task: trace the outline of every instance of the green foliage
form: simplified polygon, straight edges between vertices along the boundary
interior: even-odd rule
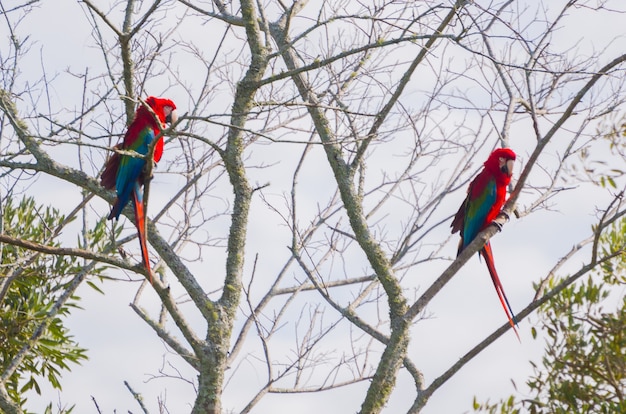
[[[21,350],[27,345],[31,347],[5,386],[9,395],[18,405],[23,406],[26,400],[26,393],[30,391],[41,392],[40,381],[45,378],[54,388],[61,388],[61,371],[70,369],[70,363],[78,363],[87,358],[85,349],[79,347],[63,323],[62,318],[68,315],[71,308],[77,306],[78,297],[72,297],[56,310],[55,303],[66,292],[70,282],[84,267],[83,260],[75,257],[45,255],[5,243],[0,245],[0,368],[4,373]],[[16,206],[11,199],[7,199],[2,209],[2,232],[7,235],[51,246],[59,246],[57,239],[61,229],[71,221],[62,216],[57,209],[50,207],[42,208],[37,206],[33,198],[25,198]],[[97,247],[105,238],[105,233],[97,228],[85,237],[91,247]],[[43,327],[43,334],[33,342],[33,335]],[[48,319],[48,324],[41,324]]]
[[[620,114],[617,119],[614,115],[609,117],[608,124],[600,125],[598,135],[603,137],[609,142],[609,146],[612,153],[620,155],[623,158],[626,153],[626,140],[624,139],[626,136],[626,114]],[[626,172],[625,170],[618,168],[612,168],[604,174],[600,176],[600,185],[604,187],[610,187],[617,189],[615,178],[623,176]],[[602,131],[609,131],[603,134]]]
[[[547,335],[545,353],[540,366],[531,362],[536,372],[527,382],[532,397],[518,401],[514,396],[495,404],[474,402],[474,410],[484,412],[513,414],[522,412],[541,413],[626,413],[626,297],[618,298],[617,308],[607,311],[602,307],[623,290],[626,280],[626,255],[624,251],[626,244],[626,220],[621,220],[610,227],[601,237],[601,255],[605,257],[615,255],[615,259],[602,263],[599,273],[590,276],[583,283],[569,286],[544,306],[540,313],[542,320],[541,328]],[[552,288],[560,281],[552,281]]]

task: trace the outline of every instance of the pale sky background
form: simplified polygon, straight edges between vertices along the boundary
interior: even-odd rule
[[[94,398],[102,413],[142,412],[124,385],[126,380],[135,391],[144,395],[146,405],[152,414],[158,412],[156,395],[163,400],[171,413],[188,413],[195,397],[193,387],[186,380],[195,380],[195,372],[168,348],[129,307],[138,286],[137,282],[107,282],[101,286],[106,295],[101,295],[85,285],[78,291],[84,311],[75,310],[66,323],[81,346],[88,349],[89,360],[63,373],[62,392],[45,387],[41,397],[30,394],[27,408],[38,413],[51,400],[70,405],[76,403],[75,414],[96,413]],[[534,295],[532,284],[544,277],[559,257],[567,253],[573,243],[588,236],[595,217],[596,207],[604,205],[608,194],[590,186],[582,199],[579,192],[559,195],[557,212],[540,211],[518,220],[514,219],[492,240],[497,267],[513,309],[518,312],[527,305]],[[484,264],[474,257],[453,279],[427,308],[430,318],[421,322],[412,337],[409,353],[428,384],[471,348],[506,321]],[[539,362],[543,346],[543,340],[533,340],[529,331],[538,321],[534,315],[520,323],[521,345],[510,331],[472,361],[435,393],[422,413],[429,414],[470,412],[473,395],[481,401],[504,398],[514,392],[512,379],[524,393],[524,381],[533,372],[529,360]],[[40,49],[47,73],[56,73],[70,67],[80,73],[89,62],[100,58],[98,51],[88,47],[91,40],[83,37],[90,30],[80,6],[72,0],[46,1],[28,18],[32,27],[33,48]],[[255,414],[296,412],[300,414],[318,413],[337,414],[357,412],[362,402],[366,383],[319,394],[268,395],[252,410]],[[600,48],[619,35],[623,39],[610,47],[616,52],[622,50],[626,33],[623,20],[591,22],[585,18],[580,24],[564,27],[560,33],[563,39],[582,36],[580,26],[588,28],[583,41]],[[71,207],[77,201],[75,191],[57,186],[59,181],[42,177],[32,186],[42,199],[54,199]],[[283,240],[268,237],[276,223],[262,220],[251,223],[248,241],[249,251],[262,244],[276,243],[276,254],[287,255]],[[226,388],[223,400],[224,413],[238,412],[252,391],[241,379],[239,384]],[[415,398],[412,386],[404,392],[400,385],[387,406],[386,413],[405,412]],[[75,90],[63,89],[61,84],[54,84],[54,92],[60,96],[68,95],[67,102],[80,99]],[[574,270],[587,259],[586,250],[561,272]],[[516,176],[527,158],[527,148],[515,148],[521,156],[515,168]],[[256,383],[255,369],[244,362],[238,369],[249,371],[248,381]],[[41,62],[35,60],[36,53],[30,59],[34,78],[41,72]],[[431,279],[438,275],[448,263],[432,264]],[[423,290],[429,283],[428,279],[420,279],[415,286]],[[108,213],[108,205],[101,200],[100,214]],[[450,243],[448,255],[455,254],[455,243]],[[456,204],[445,206],[452,212],[459,208]],[[159,378],[161,368],[170,378]],[[6,37],[4,25],[0,29],[0,36]],[[264,379],[265,372],[257,372],[258,378]],[[572,244],[562,244],[563,239],[572,240]],[[162,162],[168,163],[167,149]],[[436,339],[422,341],[419,337]],[[401,369],[400,377],[408,375]]]

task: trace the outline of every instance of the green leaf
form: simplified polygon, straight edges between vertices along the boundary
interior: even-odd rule
[[[25,406],[27,393],[34,392],[41,393],[40,381],[47,381],[55,388],[61,388],[62,371],[70,369],[71,364],[77,364],[87,358],[86,351],[77,344],[64,325],[63,318],[70,314],[70,310],[78,308],[78,296],[73,295],[56,309],[54,305],[65,292],[73,278],[83,270],[83,261],[70,256],[50,256],[30,251],[5,243],[0,245],[1,274],[16,276],[8,286],[0,304],[0,368],[6,367],[22,349],[29,349],[15,372],[6,384],[8,396],[18,405]],[[2,231],[9,235],[51,246],[58,246],[59,242],[55,238],[64,223],[70,222],[54,208],[38,206],[33,198],[25,197],[17,205],[11,197],[2,200]],[[89,245],[102,250],[107,242],[106,226],[99,222],[89,234]],[[33,344],[31,339],[36,332],[43,332]],[[95,268],[93,274],[98,277],[104,268]]]

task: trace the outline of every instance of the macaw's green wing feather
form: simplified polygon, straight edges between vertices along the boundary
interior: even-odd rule
[[[155,138],[155,132],[150,125],[145,125],[145,127],[139,130],[137,130],[132,139],[130,138],[124,141],[124,148],[126,149],[135,151],[145,156],[148,152],[149,146]],[[131,135],[129,130],[127,137]]]
[[[496,181],[493,179],[485,179],[479,175],[470,188],[465,205],[465,212],[464,225],[462,231],[462,238],[463,242],[461,250],[468,246],[480,231],[488,224],[486,220],[493,208],[496,200]]]
[[[492,252],[489,241],[487,242],[480,252],[485,261],[493,283],[502,306],[507,316],[510,325],[514,331],[519,341],[521,342],[519,334],[516,328],[517,322],[513,311],[507,298],[496,270]]]

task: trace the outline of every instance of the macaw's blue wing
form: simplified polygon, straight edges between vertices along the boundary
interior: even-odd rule
[[[478,180],[474,182],[470,188],[465,205],[465,210],[464,225],[462,230],[462,244],[459,248],[459,252],[469,245],[472,241],[484,227],[487,223],[485,223],[486,218],[493,207],[496,200],[496,182],[494,178],[482,183]]]
[[[124,207],[128,204],[135,185],[139,180],[145,165],[145,160],[140,157],[128,155],[122,155],[119,161],[119,165],[116,177],[115,188],[116,188],[117,198],[107,219],[118,219]],[[148,127],[141,131],[136,139],[132,140],[132,145],[123,149],[127,150],[131,150],[141,155],[147,155],[150,143],[154,140],[155,135],[153,129]]]

